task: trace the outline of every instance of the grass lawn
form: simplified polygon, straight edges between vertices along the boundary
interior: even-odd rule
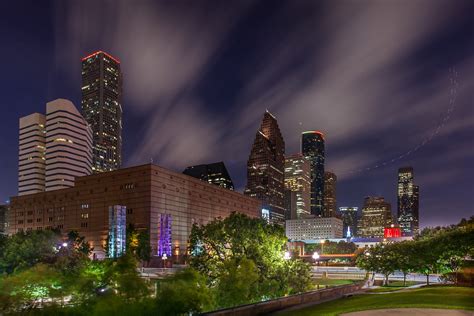
[[[415,289],[403,292],[378,295],[363,294],[336,300],[306,308],[299,310],[293,310],[281,315],[288,315],[306,316],[315,315],[337,315],[344,313],[373,309],[396,308],[434,308],[474,310],[474,288],[458,287],[434,287]]]
[[[325,278],[321,279],[315,279],[313,280],[315,284],[324,285],[334,285],[332,286],[341,285],[345,285],[354,283],[354,281],[353,280],[337,279],[330,279]]]

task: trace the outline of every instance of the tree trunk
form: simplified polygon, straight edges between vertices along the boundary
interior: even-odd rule
[[[389,284],[389,274],[386,274],[385,277],[385,286],[388,286]]]
[[[403,285],[405,288],[406,284],[406,273],[404,273]]]
[[[431,274],[426,274],[427,281],[427,285],[431,285],[429,283],[429,275]]]

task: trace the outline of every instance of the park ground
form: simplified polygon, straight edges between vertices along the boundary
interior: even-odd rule
[[[308,307],[298,310],[293,310],[278,314],[281,315],[303,316],[338,315],[353,312],[368,310],[384,309],[403,308],[420,308],[453,309],[474,311],[474,288],[443,286],[431,286],[422,288],[410,289],[405,289],[385,294],[360,294]]]

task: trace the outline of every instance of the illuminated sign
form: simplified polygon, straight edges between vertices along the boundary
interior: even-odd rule
[[[401,237],[401,229],[397,227],[390,227],[388,228],[384,228],[384,238],[394,238]]]

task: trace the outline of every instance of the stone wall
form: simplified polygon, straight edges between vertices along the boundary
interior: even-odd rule
[[[299,305],[304,305],[329,300],[336,299],[360,290],[364,283],[365,282],[360,282],[350,285],[345,285],[328,288],[322,290],[312,291],[300,294],[280,298],[259,303],[240,306],[215,311],[203,314],[203,315],[214,316],[235,316],[258,315],[264,315]]]

